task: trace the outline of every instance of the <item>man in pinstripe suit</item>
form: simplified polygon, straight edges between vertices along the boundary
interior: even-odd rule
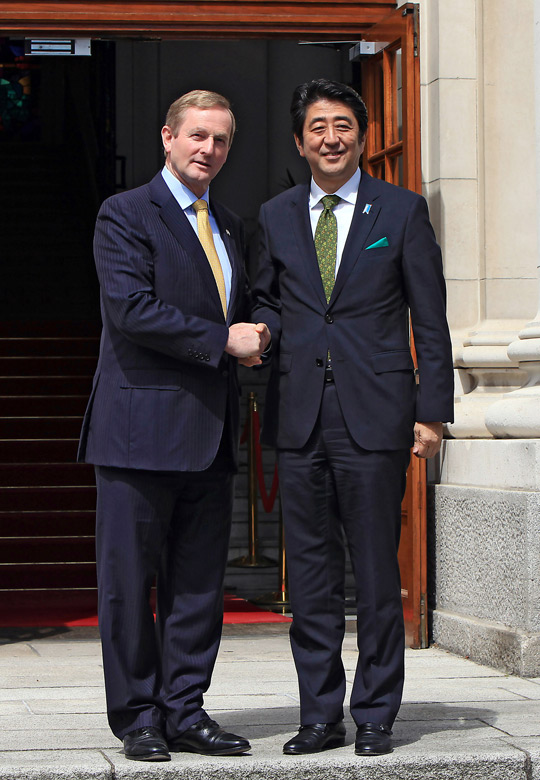
[[[238,436],[238,391],[236,368],[238,358],[248,365],[256,364],[270,337],[265,325],[248,324],[249,296],[243,264],[243,240],[241,219],[208,197],[208,185],[225,163],[236,125],[228,101],[219,94],[197,90],[181,97],[171,105],[162,134],[166,160],[164,169],[147,185],[108,198],[98,213],[94,245],[96,265],[100,283],[103,326],[99,361],[81,435],[79,459],[95,464],[98,494],[96,524],[99,615],[109,722],[114,733],[123,740],[126,757],[137,760],[170,760],[169,750],[219,755],[242,753],[249,749],[249,741],[221,729],[203,710],[203,695],[209,686],[221,636],[224,576],[231,519]],[[150,590],[157,573],[157,631],[150,602]]]

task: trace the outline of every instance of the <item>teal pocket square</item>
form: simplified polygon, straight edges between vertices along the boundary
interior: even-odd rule
[[[365,248],[367,249],[371,249],[384,247],[389,246],[389,243],[387,237],[384,237],[367,247]]]

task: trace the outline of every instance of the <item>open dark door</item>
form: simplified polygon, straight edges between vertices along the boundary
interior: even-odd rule
[[[364,41],[373,43],[370,54],[360,54],[362,61],[362,92],[368,108],[369,124],[363,166],[371,175],[421,193],[419,60],[418,43],[418,6],[409,2],[394,11],[381,22],[371,27],[362,37]],[[416,648],[427,647],[426,556],[426,462],[413,457],[408,473],[408,486],[402,506],[402,535],[399,555],[402,585],[402,597],[408,644]]]

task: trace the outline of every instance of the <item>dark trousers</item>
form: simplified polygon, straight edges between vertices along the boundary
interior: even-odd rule
[[[300,450],[280,450],[279,471],[292,613],[291,644],[299,680],[302,725],[335,722],[342,718],[346,684],[341,652],[345,626],[344,607],[345,537],[348,545],[356,584],[358,660],[350,701],[351,713],[356,723],[377,722],[392,726],[401,702],[404,674],[404,634],[399,567],[397,557],[401,520],[401,506],[410,451],[368,451],[361,448],[351,439],[342,416],[335,384],[325,386],[318,422],[307,444]]]
[[[209,686],[220,642],[223,614],[223,584],[230,532],[233,496],[233,478],[229,459],[218,457],[210,468],[202,472],[160,472],[104,467],[96,467],[98,497],[96,531],[98,586],[98,610],[103,656],[108,716],[112,731],[121,739],[127,733],[144,725],[164,728],[168,737],[173,738],[203,717],[203,695]],[[157,574],[157,621],[155,625],[150,599],[150,590]]]

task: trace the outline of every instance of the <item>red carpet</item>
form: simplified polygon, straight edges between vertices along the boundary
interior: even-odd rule
[[[243,599],[226,593],[224,605],[224,624],[230,624],[283,623],[287,623],[291,622],[291,618],[269,611]]]
[[[94,594],[81,594],[77,599],[67,598],[62,594],[55,595],[26,593],[13,595],[11,604],[4,601],[0,608],[0,627],[77,627],[98,625]],[[224,624],[235,624],[280,623],[290,622],[290,618],[261,608],[239,597],[226,594],[224,605]]]

